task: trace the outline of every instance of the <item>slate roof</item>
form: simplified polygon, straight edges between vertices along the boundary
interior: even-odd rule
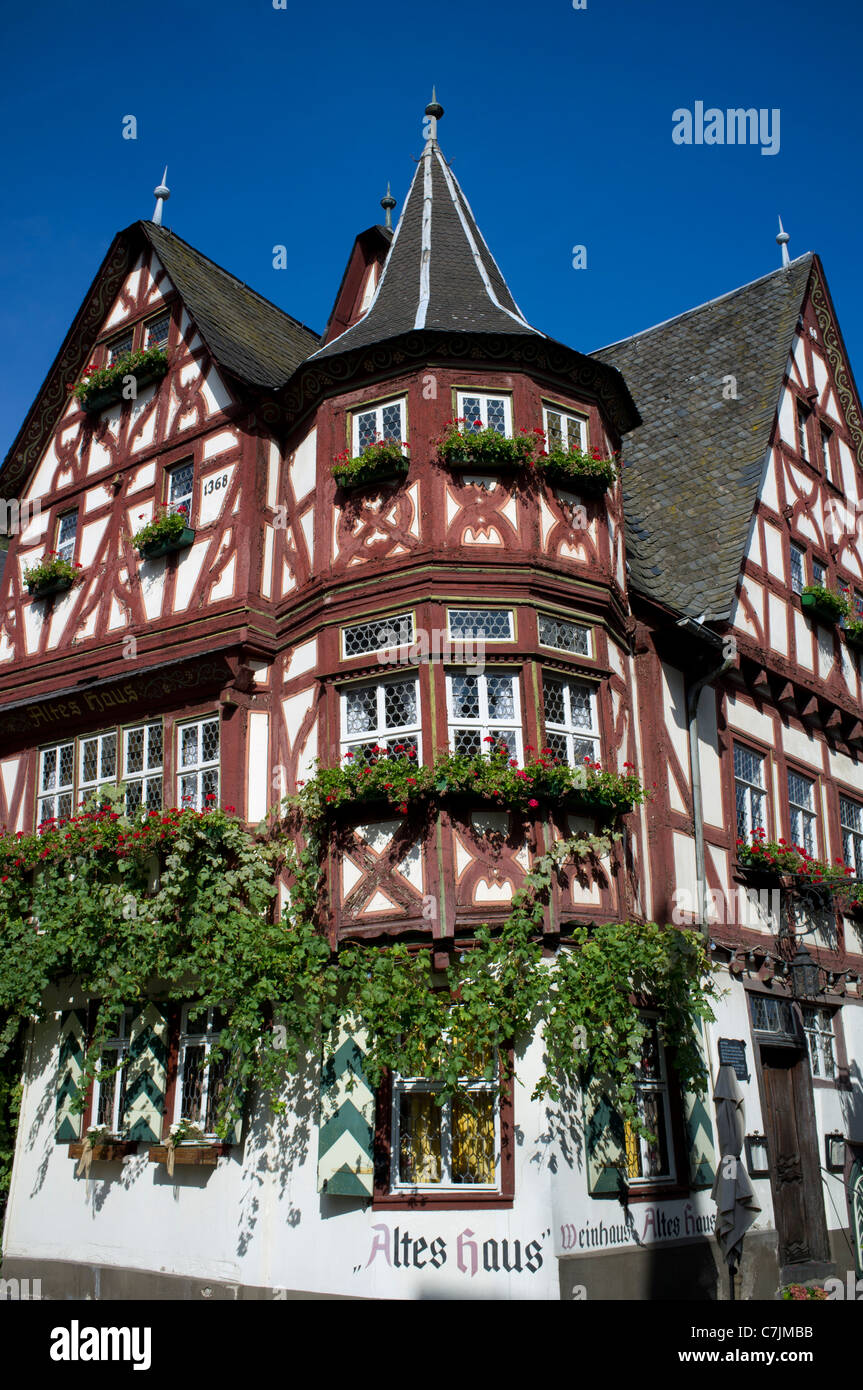
[[[624,448],[623,492],[631,586],[688,616],[723,622],[730,614],[784,373],[814,260],[810,252],[765,277],[648,330],[590,354],[621,371],[644,422],[627,438]],[[723,399],[723,379],[735,376],[737,399]]]
[[[416,329],[438,329],[448,331],[542,335],[525,321],[482,235],[462,191],[434,139],[429,139],[417,166],[376,292],[366,315],[314,355],[319,358],[374,344]]]
[[[270,302],[171,232],[151,222],[143,222],[138,225],[155,250],[215,359],[241,381],[270,389],[280,387],[303,361],[319,346],[320,336]]]

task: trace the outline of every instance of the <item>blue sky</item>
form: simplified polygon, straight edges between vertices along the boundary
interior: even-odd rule
[[[91,0],[84,9],[51,1],[4,15],[7,63],[0,103],[5,134],[0,307],[6,351],[0,389],[0,457],[6,453],[116,230],[153,212],[152,191],[167,162],[172,193],[165,224],[293,315],[322,330],[355,233],[382,218],[379,203],[389,177],[400,207],[422,145],[422,114],[433,81],[446,111],[438,135],[520,307],[537,327],[583,351],[604,345],[752,280],[778,266],[777,212],[791,234],[790,254],[821,253],[851,360],[863,382],[863,298],[860,286],[860,0],[715,0],[589,0],[581,11],[568,0],[435,0],[435,4],[381,0],[372,8],[335,1],[276,10],[271,0],[178,0],[133,6]],[[780,152],[762,156],[759,146],[678,146],[672,142],[672,112],[696,103],[780,111]],[[272,268],[275,244],[288,247],[288,269]],[[137,140],[122,139],[123,116],[137,119]],[[574,245],[587,247],[587,269],[572,267]]]

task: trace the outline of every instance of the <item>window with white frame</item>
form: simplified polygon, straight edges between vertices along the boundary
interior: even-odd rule
[[[863,878],[863,805],[848,798],[839,796],[839,804],[843,851],[843,857],[845,864],[851,867],[855,877]]]
[[[595,694],[589,684],[543,673],[543,691],[545,726],[545,743],[558,758],[572,767],[578,767],[586,761],[595,762],[599,757],[599,738]]]
[[[522,758],[522,731],[517,675],[504,672],[487,671],[479,675],[453,671],[447,675],[447,689],[450,744],[454,752],[470,755],[486,751],[493,745],[505,745],[511,757],[520,762]]]
[[[107,787],[117,785],[117,731],[112,731],[78,739],[79,769],[78,792],[80,801],[86,804],[100,804],[99,792]]]
[[[180,805],[202,811],[211,803],[218,800],[219,784],[220,729],[218,716],[211,716],[180,725],[177,732],[178,744],[178,796]]]
[[[406,677],[347,687],[341,691],[342,730],[341,751],[368,762],[376,757],[375,749],[385,749],[390,756],[399,755],[421,761],[421,722],[418,677]]]
[[[114,1021],[114,1027],[102,1041],[94,1084],[92,1116],[94,1125],[105,1126],[115,1135],[121,1135],[125,1105],[126,1071],[129,1047],[132,1010],[126,1007]]]
[[[145,325],[144,339],[144,345],[146,349],[159,348],[166,349],[170,328],[171,316],[169,312],[157,316]]]
[[[458,1096],[437,1104],[438,1085],[421,1078],[407,1078],[395,1075],[393,1079],[391,1184],[393,1190],[436,1190],[453,1187],[497,1191],[500,1185],[500,1124],[498,1083],[481,1078],[461,1078],[460,1083],[470,1100]]]
[[[192,513],[193,492],[194,484],[194,466],[192,461],[186,461],[168,470],[168,510],[174,513],[184,512],[188,523]]]
[[[453,639],[464,639],[502,641],[513,640],[514,634],[513,610],[504,609],[483,608],[472,608],[468,609],[448,609],[449,637]]]
[[[539,642],[545,646],[580,655],[591,655],[590,629],[586,626],[540,613],[538,617],[538,630]]]
[[[352,447],[355,455],[360,455],[369,447],[379,441],[403,443],[406,437],[405,421],[406,417],[406,400],[402,398],[395,400],[359,409],[352,413]]]
[[[138,725],[123,730],[123,782],[126,789],[126,813],[131,816],[141,805],[151,809],[162,809],[163,735],[161,722]]]
[[[788,771],[788,788],[790,819],[790,830],[792,843],[805,849],[807,853],[814,856],[817,849],[815,794],[815,781],[800,774]]]
[[[639,1116],[650,1136],[638,1133],[632,1122],[624,1121],[627,1181],[633,1185],[661,1180],[672,1180],[675,1174],[670,1118],[667,1061],[656,1018],[645,1018],[646,1031],[640,1045],[640,1057],[635,1072],[636,1100]]]
[[[832,431],[826,426],[822,424],[820,428],[820,438],[822,462],[825,476],[829,482],[833,480],[832,465]]]
[[[581,417],[550,407],[543,407],[544,425],[548,450],[585,450],[587,442],[586,421]]]
[[[351,625],[342,628],[342,647],[343,659],[349,659],[357,656],[371,654],[412,643],[414,638],[413,613],[401,613],[389,617]]]
[[[106,355],[106,366],[112,366],[120,359],[131,353],[133,345],[133,331],[129,330],[111,341],[107,346]]]
[[[809,461],[808,424],[811,413],[808,407],[798,399],[797,404],[797,441],[799,453],[805,460]]]
[[[512,437],[512,418],[511,401],[510,396],[471,391],[458,393],[457,416],[465,421],[465,429],[477,432],[489,428],[506,437]]]
[[[42,749],[39,755],[39,765],[37,819],[38,826],[52,818],[58,819],[71,816],[73,809],[74,786],[75,750],[74,740]]]
[[[808,1044],[813,1077],[824,1079],[833,1079],[836,1072],[834,1041],[833,1015],[831,1010],[819,1007],[803,1006],[802,1010],[804,1031]]]
[[[805,550],[791,542],[790,547],[790,584],[792,592],[800,595],[806,582],[805,575]]]
[[[213,1050],[220,1041],[225,1024],[221,1009],[190,1004],[183,1007],[178,1060],[178,1072],[174,1108],[174,1122],[186,1121],[200,1128],[208,1138],[215,1138],[218,1104],[223,1091],[226,1068],[226,1058],[210,1061]]]
[[[76,510],[65,513],[59,517],[58,521],[56,553],[58,558],[70,564],[74,562],[76,543],[78,514]]]
[[[765,758],[745,746],[735,742],[733,750],[734,764],[734,778],[737,836],[742,839],[748,839],[756,829],[766,828],[766,803]]]

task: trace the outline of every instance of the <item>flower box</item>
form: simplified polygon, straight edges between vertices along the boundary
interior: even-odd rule
[[[167,355],[162,349],[154,348],[146,351],[128,354],[107,368],[94,371],[82,380],[75,389],[75,393],[83,407],[88,413],[97,413],[109,405],[124,399],[123,392],[126,379],[132,375],[135,379],[137,393],[164,375],[168,367]]]
[[[79,1161],[88,1147],[91,1152],[91,1158],[93,1162],[122,1162],[127,1156],[136,1154],[138,1147],[137,1142],[133,1141],[113,1140],[107,1140],[90,1146],[85,1140],[69,1143],[69,1157]]]
[[[338,486],[348,493],[374,487],[400,483],[409,471],[410,461],[405,458],[400,465],[396,462],[376,468],[370,465],[368,470],[357,470],[352,473],[348,470],[339,470],[334,466],[332,471]]]
[[[450,421],[437,443],[439,461],[448,467],[472,471],[504,472],[523,469],[532,464],[535,447],[535,436],[523,432],[514,437],[506,437],[490,427],[478,431],[458,427],[465,424],[464,420]]]
[[[138,546],[139,553],[143,559],[150,560],[178,551],[188,548],[193,542],[196,534],[194,529],[187,526],[181,532],[173,536],[168,536],[143,543]]]
[[[809,586],[801,592],[801,606],[814,619],[827,625],[834,625],[847,612],[847,601],[840,595],[820,586]]]
[[[401,482],[409,471],[410,461],[405,451],[410,447],[405,443],[395,440],[379,440],[365,448],[360,455],[352,457],[347,449],[338,455],[333,463],[331,471],[337,485],[346,491],[350,491]]]
[[[845,622],[843,626],[847,646],[858,651],[863,651],[863,622],[855,621]]]
[[[624,800],[617,802],[604,801],[593,798],[588,793],[581,793],[577,788],[563,795],[560,804],[570,813],[579,813],[600,818],[609,819],[628,814],[633,810],[633,802]]]
[[[580,450],[555,449],[538,457],[536,466],[538,472],[554,485],[566,487],[587,495],[599,496],[617,481],[618,471],[613,459],[604,459],[597,448],[589,455]]]
[[[181,1144],[173,1147],[173,1160],[175,1166],[198,1166],[215,1167],[224,1147],[218,1143],[202,1143],[200,1144]],[[168,1164],[169,1145],[150,1146],[148,1156],[149,1162]]]
[[[48,598],[67,591],[72,587],[75,580],[71,577],[62,575],[34,582],[25,581],[30,595],[35,598],[40,599]]]

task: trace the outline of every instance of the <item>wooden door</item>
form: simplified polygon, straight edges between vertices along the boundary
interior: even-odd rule
[[[828,1246],[811,1084],[806,1056],[794,1050],[762,1048],[761,1055],[766,1130],[768,1139],[772,1188],[781,1266],[828,1259]]]

